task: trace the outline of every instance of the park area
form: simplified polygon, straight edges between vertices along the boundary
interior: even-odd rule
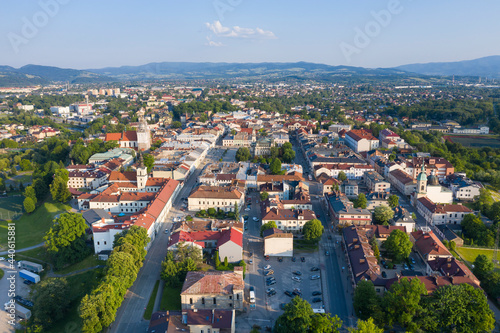
[[[500,148],[500,141],[498,136],[486,135],[481,136],[471,135],[447,135],[443,137],[449,141],[455,143],[459,143],[465,147],[476,148],[488,147],[495,148]]]
[[[494,250],[485,248],[484,249],[480,248],[458,247],[457,246],[456,250],[460,255],[467,263],[470,267],[472,265],[478,255],[486,255],[490,260],[493,259]],[[498,270],[500,267],[497,263],[495,266]]]
[[[24,197],[21,195],[15,195],[11,196],[0,198],[0,220],[13,220],[18,218],[22,215],[24,210],[23,207],[23,203]]]
[[[71,206],[60,203],[56,203],[52,201],[48,201],[37,207],[33,213],[22,215],[19,219],[15,220],[16,236],[15,234],[16,249],[20,249],[36,245],[43,242],[43,238],[51,226],[54,218],[62,213],[70,210]],[[7,247],[7,243],[8,221],[0,221],[0,248],[4,251]],[[9,198],[2,198],[1,201]],[[0,203],[1,208],[5,207]]]

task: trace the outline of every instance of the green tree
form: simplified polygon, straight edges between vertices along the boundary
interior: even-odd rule
[[[268,192],[264,191],[260,193],[260,200],[263,201],[267,200],[269,196]]]
[[[49,327],[56,322],[64,318],[69,307],[70,299],[68,295],[70,292],[70,286],[65,278],[50,278],[40,282],[40,283],[36,285],[36,291],[34,301],[33,314],[37,321],[41,322],[44,327]]]
[[[311,305],[306,301],[297,296],[291,302],[287,303],[283,314],[278,317],[273,328],[273,332],[278,333],[286,333],[290,332],[303,333],[310,333],[316,332],[327,333],[338,332],[342,324],[341,320],[337,316],[332,317],[328,314],[314,314]]]
[[[260,231],[260,236],[263,237],[263,232],[268,229],[275,228],[277,228],[277,225],[275,221],[269,221],[261,226]]]
[[[354,202],[354,206],[355,208],[359,208],[366,209],[367,205],[367,199],[364,193],[360,193]]]
[[[369,318],[375,314],[380,312],[380,297],[376,293],[373,283],[370,281],[364,280],[360,280],[357,285],[354,294],[353,301],[353,305],[356,316],[361,319],[365,320]]]
[[[85,221],[81,214],[75,213],[64,213],[54,220],[51,227],[44,238],[48,251],[53,253],[57,252],[61,249],[68,246],[78,238],[84,236],[87,226]]]
[[[394,212],[390,207],[383,205],[376,207],[373,215],[375,223],[380,224],[387,224],[394,216]]]
[[[194,261],[196,265],[201,264],[203,259],[201,250],[197,247],[191,245],[184,242],[180,242],[177,247],[177,248],[174,252],[174,257],[176,261],[183,262],[188,258],[190,258]]]
[[[280,159],[276,158],[275,159],[274,158],[270,164],[270,173],[274,175],[277,175],[282,174],[281,166],[281,162]]]
[[[251,154],[250,150],[246,147],[240,147],[237,151],[235,157],[238,162],[243,161],[247,161],[251,159]]]
[[[383,246],[386,250],[389,257],[390,257],[396,262],[400,262],[407,259],[409,257],[413,245],[409,238],[409,236],[404,232],[398,229],[392,231],[388,238],[384,241]]]
[[[385,294],[382,302],[384,312],[386,313],[387,323],[392,326],[396,323],[411,331],[413,331],[418,328],[418,323],[414,321],[414,317],[419,313],[422,312],[422,307],[420,303],[421,296],[427,294],[425,286],[420,280],[415,278],[410,280],[405,277],[398,282],[392,284],[389,291]]]
[[[481,289],[472,287],[471,285],[465,283],[457,285],[451,285],[441,286],[430,295],[428,300],[424,304],[427,310],[425,315],[431,316],[431,319],[424,322],[428,325],[423,327],[426,331],[437,332],[490,332],[494,329],[495,323],[494,315],[488,304],[487,299]]]
[[[144,164],[147,168],[147,172],[149,173],[152,171],[155,161],[154,156],[153,156],[150,154],[143,154],[143,158]]]
[[[473,264],[474,268],[473,267],[473,272],[476,277],[481,280],[485,279],[494,268],[494,265],[492,261],[485,255],[480,254],[476,258]]]
[[[220,265],[219,251],[218,250],[216,251],[215,252],[214,258],[215,266],[217,269]]]
[[[365,321],[360,319],[357,322],[357,327],[355,328],[349,328],[349,333],[382,333],[385,331],[384,330],[378,327],[374,322],[373,318],[369,318]]]
[[[324,136],[323,138],[322,136],[322,142],[323,144],[327,144],[328,142],[328,137]]]
[[[71,194],[68,189],[67,184],[69,178],[68,175],[68,171],[64,169],[57,169],[54,175],[54,179],[50,185],[50,191],[52,196],[55,201],[64,202],[68,201],[71,196]]]
[[[398,206],[399,204],[399,198],[398,196],[393,194],[394,195],[390,195],[388,199],[388,203],[391,208],[394,208]]]
[[[337,178],[340,182],[342,182],[346,180],[347,180],[347,178],[346,174],[342,171],[340,171]]]
[[[179,274],[179,270],[176,264],[173,259],[173,254],[169,251],[165,260],[162,262],[160,275],[167,285],[174,287],[178,286],[180,283],[178,275]]]
[[[227,267],[228,267],[228,260],[227,256],[225,257],[224,258],[224,266]]]
[[[37,201],[37,198],[35,190],[33,186],[27,186],[23,194],[25,198],[29,198],[28,197],[32,199],[35,205],[36,205]]]
[[[80,304],[79,309],[79,314],[83,321],[82,330],[83,333],[97,333],[102,331],[103,327],[101,323],[100,316],[100,308],[104,306],[96,296],[87,294],[83,298]]]
[[[26,197],[23,202],[24,209],[28,214],[32,213],[35,209],[35,203],[34,203],[32,198],[28,197]]]
[[[178,128],[182,127],[182,123],[179,121],[173,121],[171,124],[171,128]]]
[[[304,224],[303,229],[304,238],[307,240],[314,241],[318,241],[322,235],[323,233],[324,228],[320,220],[316,219],[314,219],[309,221]]]

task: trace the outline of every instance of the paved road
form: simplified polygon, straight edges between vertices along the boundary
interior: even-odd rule
[[[340,245],[340,236],[332,231],[330,218],[327,214],[327,210],[322,198],[321,186],[315,181],[309,181],[309,185],[313,206],[313,210],[319,217],[325,229],[325,233],[322,238],[320,245],[321,255],[325,263],[326,277],[326,285],[328,290],[324,290],[325,309],[334,315],[338,315],[344,324],[344,328],[351,327],[355,324],[355,318],[352,317],[353,312],[352,303],[352,285],[347,274],[347,270],[342,271],[342,267],[347,267]],[[304,173],[312,174],[306,161],[304,156],[299,148],[297,140],[291,140],[296,154],[294,162],[303,166]],[[330,252],[329,256],[325,256],[325,250]],[[329,235],[332,239],[328,240]],[[338,244],[335,242],[339,240]]]
[[[182,204],[181,198],[188,196],[196,182],[204,164],[202,163],[188,178],[185,183],[183,188],[174,202],[170,212],[167,217],[167,221],[164,221],[160,232],[157,236],[150,248],[137,278],[132,287],[128,290],[124,300],[117,313],[116,319],[107,332],[114,333],[128,333],[145,332],[150,322],[143,319],[143,315],[156,281],[160,279],[161,262],[163,261],[167,253],[168,235],[162,231],[171,227],[173,217],[184,213],[179,210]]]

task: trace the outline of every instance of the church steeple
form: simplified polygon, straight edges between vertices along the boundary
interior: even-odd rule
[[[138,160],[139,163],[136,170],[137,185],[138,191],[143,192],[145,189],[148,177],[147,171],[147,167],[144,164],[143,155],[140,151],[139,153]]]
[[[421,194],[426,193],[427,187],[427,177],[425,169],[425,165],[423,162],[421,169],[421,173],[418,175],[417,180],[417,193]]]

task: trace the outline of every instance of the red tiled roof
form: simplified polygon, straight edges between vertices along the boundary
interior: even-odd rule
[[[128,171],[122,172],[116,171],[112,171],[109,177],[109,181],[111,182],[128,181],[133,182],[137,182],[137,173],[134,171]]]
[[[120,141],[122,136],[121,133],[106,133],[105,141]]]

